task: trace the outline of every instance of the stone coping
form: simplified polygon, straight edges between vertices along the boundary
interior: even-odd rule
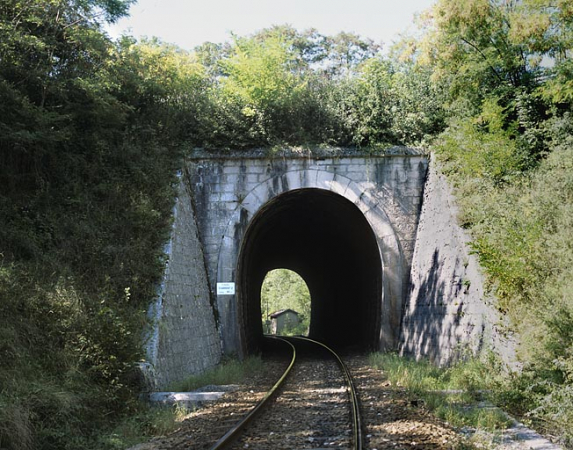
[[[353,158],[401,156],[414,156],[429,155],[428,151],[424,149],[402,146],[387,146],[389,147],[372,148],[328,147],[280,147],[262,148],[243,150],[233,150],[215,149],[209,150],[202,148],[195,148],[189,152],[186,158],[190,160],[203,159],[259,159],[275,158],[298,159],[309,158],[313,159],[332,158]]]

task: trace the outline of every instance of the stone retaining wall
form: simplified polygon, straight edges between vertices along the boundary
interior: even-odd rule
[[[154,372],[156,388],[165,388],[172,382],[182,380],[191,375],[201,373],[219,363],[221,356],[220,338],[215,321],[214,310],[210,301],[210,294],[201,244],[199,239],[188,181],[184,175],[179,186],[178,197],[174,211],[174,220],[170,242],[166,250],[168,260],[159,298],[151,310],[154,317],[153,329],[148,345],[148,358]]]
[[[476,354],[491,349],[509,363],[515,360],[514,344],[501,333],[501,318],[493,304],[492,298],[486,293],[477,257],[471,253],[469,237],[457,223],[457,208],[450,186],[432,157],[424,195],[410,277],[410,291],[404,311],[401,329],[400,353],[418,357],[426,357],[441,365],[454,361],[468,353]]]

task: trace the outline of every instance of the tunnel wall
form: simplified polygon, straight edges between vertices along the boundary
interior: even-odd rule
[[[226,354],[243,353],[238,313],[237,295],[217,295],[216,287],[219,282],[235,282],[237,278],[237,266],[243,238],[252,219],[262,206],[278,195],[297,189],[311,188],[324,189],[342,196],[356,205],[370,223],[379,245],[383,267],[383,296],[381,316],[380,348],[397,349],[402,310],[408,291],[408,283],[427,165],[427,157],[406,149],[403,153],[381,156],[308,158],[304,157],[267,158],[263,157],[241,157],[236,154],[197,158],[189,161],[187,167],[190,185],[193,194],[200,240],[203,247],[212,299],[216,299],[223,350]]]
[[[411,270],[411,285],[407,303],[405,307],[400,339],[400,354],[427,358],[440,365],[448,364],[470,353],[475,354],[490,350],[499,355],[507,363],[511,365],[515,359],[515,351],[513,341],[501,332],[503,319],[493,306],[493,301],[484,288],[484,281],[476,254],[472,254],[469,244],[470,238],[458,224],[456,202],[451,189],[434,158],[432,158],[426,186]]]

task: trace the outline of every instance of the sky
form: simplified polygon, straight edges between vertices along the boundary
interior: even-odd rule
[[[111,37],[117,37],[123,33],[131,34],[137,38],[154,36],[188,50],[207,41],[218,43],[230,40],[232,32],[242,37],[273,25],[289,24],[300,30],[315,28],[322,34],[332,35],[342,31],[356,33],[365,38],[370,38],[379,43],[383,43],[386,49],[398,38],[400,32],[415,31],[413,23],[415,13],[422,12],[433,4],[436,0],[289,0],[285,1],[269,0],[140,0],[130,8],[130,16],[106,28]]]

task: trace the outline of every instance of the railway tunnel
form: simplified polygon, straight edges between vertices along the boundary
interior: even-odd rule
[[[368,222],[357,206],[342,196],[329,191],[313,188],[307,188],[290,191],[275,197],[260,209],[249,225],[241,244],[238,269],[238,302],[240,329],[245,353],[257,352],[262,342],[261,304],[260,297],[262,283],[267,273],[275,268],[285,268],[297,272],[307,284],[311,298],[311,316],[309,336],[323,341],[335,347],[352,347],[362,349],[376,349],[379,342],[382,289],[382,267],[377,240]]]

